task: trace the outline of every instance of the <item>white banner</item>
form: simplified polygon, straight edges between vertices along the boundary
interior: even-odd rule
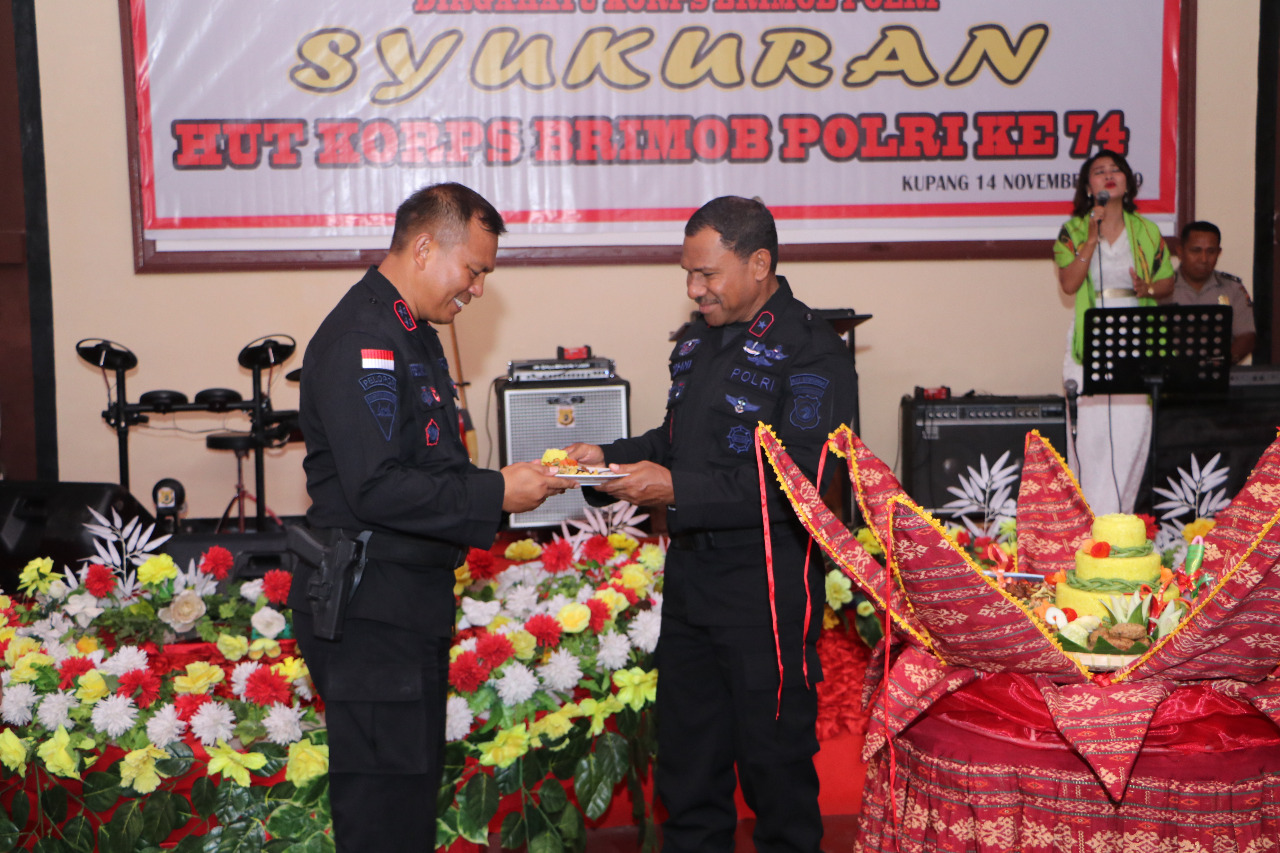
[[[1140,210],[1170,232],[1176,215],[1179,0],[329,0],[131,0],[143,233],[160,251],[377,249],[386,247],[396,205],[415,188],[454,179],[479,190],[503,212],[512,232],[503,247],[669,245],[691,211],[718,194],[758,195],[776,213],[784,243],[1051,239],[1067,215],[1081,161],[1102,146],[1124,152],[1141,178]]]

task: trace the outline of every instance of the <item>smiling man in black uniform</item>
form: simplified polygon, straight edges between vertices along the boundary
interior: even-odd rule
[[[290,594],[298,642],[326,707],[330,752],[330,796],[338,851],[425,851],[435,849],[435,807],[442,774],[449,645],[454,623],[454,573],[470,547],[491,546],[503,512],[530,511],[566,485],[535,463],[519,463],[493,472],[470,463],[460,432],[453,385],[438,334],[428,323],[449,324],[471,299],[482,296],[486,274],[492,272],[504,219],[485,199],[463,185],[448,183],[420,189],[399,206],[389,255],[352,287],[321,325],[307,348],[301,382],[300,425],[305,439],[309,526],[323,539],[369,533],[363,569],[349,604],[340,641],[313,637],[312,605],[306,596],[312,569],[300,563]]]
[[[757,818],[753,839],[757,851],[818,851],[823,833],[817,798],[816,684],[821,678],[815,647],[824,601],[824,565],[815,548],[805,575],[808,539],[770,471],[766,475],[775,592],[770,593],[753,431],[759,420],[769,424],[811,480],[828,434],[853,415],[855,378],[851,353],[829,325],[796,299],[785,279],[776,275],[777,233],[773,217],[760,201],[724,196],[701,207],[686,224],[682,256],[688,294],[702,315],[681,336],[670,357],[671,384],[665,421],[658,429],[602,447],[580,444],[566,448],[571,456],[588,464],[606,464],[629,475],[596,488],[613,497],[644,505],[666,505],[672,541],[667,560],[658,661],[658,792],[670,817],[663,823],[663,851],[733,851],[737,818],[733,794],[737,780]]]

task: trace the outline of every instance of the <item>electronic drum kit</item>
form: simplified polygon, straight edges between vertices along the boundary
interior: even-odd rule
[[[130,427],[149,422],[148,414],[167,415],[179,412],[201,411],[222,414],[239,411],[247,413],[250,420],[249,432],[221,431],[206,435],[206,447],[216,450],[231,450],[236,454],[238,475],[237,492],[223,516],[224,522],[233,505],[239,504],[240,531],[245,530],[244,501],[248,496],[256,502],[257,531],[264,531],[268,511],[264,499],[264,449],[302,440],[296,410],[274,410],[262,380],[263,371],[275,369],[293,355],[297,343],[290,335],[263,336],[247,344],[237,356],[238,365],[252,371],[252,397],[246,401],[238,391],[227,388],[210,388],[199,391],[190,402],[184,393],[171,390],[144,391],[135,403],[127,403],[125,373],[138,364],[137,356],[126,347],[109,340],[93,338],[79,341],[75,347],[79,356],[90,364],[115,374],[115,395],[101,415],[117,435],[121,486],[129,490],[128,434]],[[244,487],[240,463],[251,451],[254,455],[256,496],[249,496]],[[288,381],[299,381],[299,369],[285,374]]]

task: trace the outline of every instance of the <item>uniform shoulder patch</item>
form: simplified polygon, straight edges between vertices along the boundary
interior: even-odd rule
[[[789,419],[792,425],[803,430],[813,429],[820,424],[823,398],[831,380],[815,374],[797,374],[788,378],[793,397],[793,404]]]
[[[1229,281],[1239,284],[1243,284],[1242,279],[1234,274],[1222,271],[1216,271],[1217,275]]]

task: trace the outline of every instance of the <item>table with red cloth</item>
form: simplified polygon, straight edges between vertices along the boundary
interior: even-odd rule
[[[1112,671],[1092,671],[1062,650],[1047,627],[974,564],[930,515],[910,501],[888,469],[847,430],[832,436],[832,448],[846,459],[861,512],[888,555],[882,565],[829,512],[772,435],[762,426],[756,436],[801,518],[820,545],[890,620],[890,628],[868,667],[864,701],[872,711],[863,756],[869,762],[857,850],[879,853],[1038,853],[1050,851],[1101,853],[1259,853],[1280,850],[1280,679],[1280,442],[1270,447],[1205,541],[1204,567],[1217,582],[1197,598],[1174,630]],[[1073,553],[1090,533],[1093,516],[1060,456],[1034,432],[1028,436],[1018,502],[1016,571],[1050,575],[1072,564]]]

